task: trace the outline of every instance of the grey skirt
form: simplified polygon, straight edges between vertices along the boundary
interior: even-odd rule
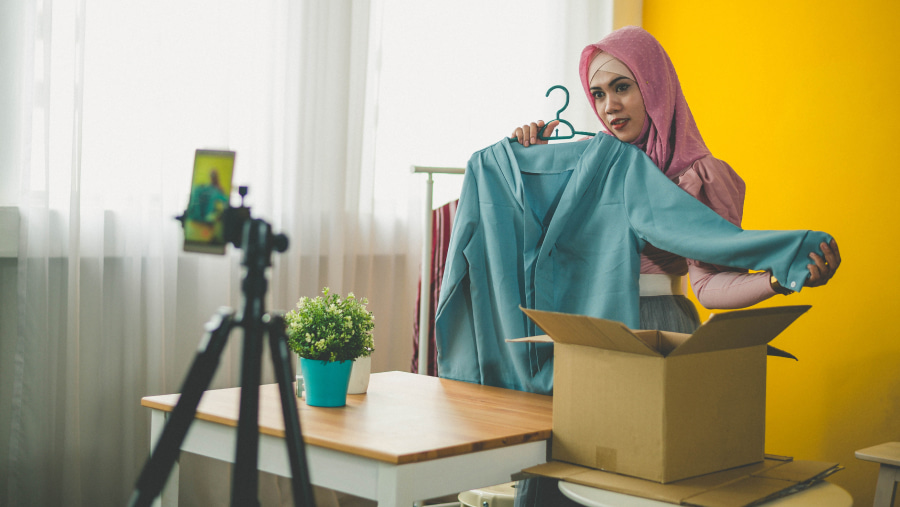
[[[640,298],[640,323],[641,329],[653,329],[692,334],[700,325],[699,314],[693,302],[683,295],[665,295],[663,296],[645,296]],[[577,507],[580,506],[563,495],[558,488],[556,479],[545,478],[544,477],[517,481],[514,507]]]
[[[691,334],[700,326],[699,314],[693,302],[685,296],[681,295],[673,296],[646,296],[640,298],[640,323],[641,329],[652,329]]]

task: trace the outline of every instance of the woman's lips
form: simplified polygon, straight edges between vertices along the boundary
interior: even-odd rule
[[[626,125],[629,120],[627,119],[616,119],[611,122],[610,123],[611,128],[618,130],[622,130]]]

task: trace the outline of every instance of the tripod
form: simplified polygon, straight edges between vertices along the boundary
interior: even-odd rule
[[[274,369],[279,389],[285,427],[285,435],[292,475],[291,481],[295,507],[314,505],[295,396],[292,387],[292,371],[283,317],[264,313],[264,299],[267,288],[265,269],[270,266],[272,251],[284,252],[287,248],[287,238],[284,234],[273,235],[270,225],[262,220],[249,218],[249,210],[242,206],[231,216],[237,223],[229,224],[226,217],[226,228],[242,229],[240,247],[244,250],[242,265],[246,267],[246,275],[242,282],[243,308],[236,318],[232,309],[222,308],[208,322],[197,353],[183,384],[179,401],[174,408],[152,453],[141,472],[129,502],[129,506],[147,506],[160,494],[180,452],[180,448],[196,413],[202,394],[209,386],[230,333],[235,326],[243,327],[244,333],[241,378],[241,391],[235,463],[232,478],[232,506],[258,506],[258,443],[259,439],[258,412],[263,340],[263,335],[268,334]]]

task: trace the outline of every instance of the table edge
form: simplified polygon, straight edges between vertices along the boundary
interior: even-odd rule
[[[305,444],[338,451],[395,465],[399,465],[423,462],[489,450],[542,441],[549,441],[552,434],[552,428],[544,430],[534,431],[523,434],[514,439],[504,438],[498,438],[445,447],[422,452],[413,452],[398,454],[391,454],[345,445],[340,442],[303,435],[303,439]],[[181,394],[165,394],[141,397],[141,406],[163,412],[171,413]],[[197,413],[194,418],[210,422],[236,428],[239,423],[235,420],[201,413]],[[285,431],[262,427],[259,433],[278,438],[285,438]]]

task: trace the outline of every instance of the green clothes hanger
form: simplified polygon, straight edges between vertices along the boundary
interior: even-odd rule
[[[560,117],[561,113],[568,107],[569,101],[569,91],[562,85],[556,85],[548,89],[545,95],[547,98],[554,89],[561,89],[565,94],[565,103],[557,112],[555,121],[559,121],[561,125],[566,125],[571,133],[568,135],[555,135],[548,137],[544,135],[547,125],[544,126],[539,133],[539,138],[543,140],[560,140],[573,138],[577,135],[595,136],[595,133],[589,132],[576,131],[570,122]]]

